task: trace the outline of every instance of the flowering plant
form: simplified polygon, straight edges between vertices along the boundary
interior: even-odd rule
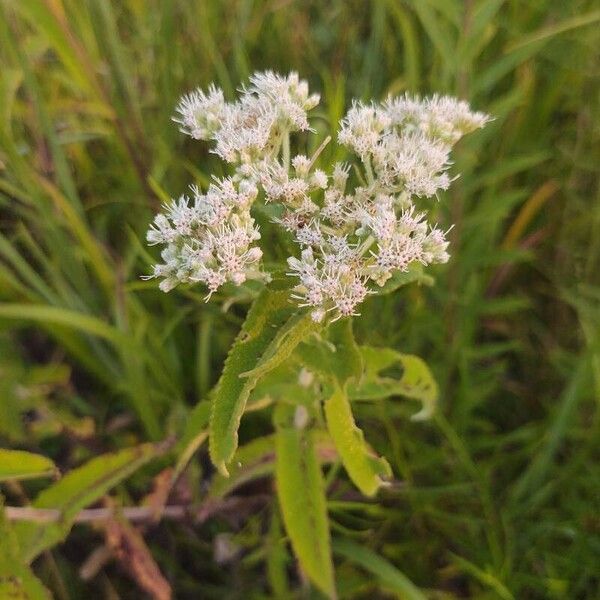
[[[415,98],[407,95],[376,103],[355,102],[340,123],[337,141],[348,150],[348,162],[338,162],[323,170],[317,164],[328,137],[311,156],[292,152],[293,133],[313,133],[307,116],[320,100],[294,72],[285,77],[268,71],[254,74],[236,102],[227,102],[218,87],[194,91],[180,99],[175,119],[183,132],[196,139],[212,142],[212,151],[232,167],[229,177],[214,178],[205,191],[194,186],[157,216],[147,235],[148,243],[162,245],[162,263],[156,265],[150,277],[160,278],[160,288],[167,292],[180,283],[201,283],[207,291],[206,300],[225,284],[239,286],[252,279],[264,283],[231,350],[211,400],[209,435],[210,456],[223,478],[236,468],[237,430],[248,401],[261,406],[274,404],[276,483],[284,522],[300,564],[315,584],[331,597],[334,593],[325,498],[320,462],[340,459],[353,483],[364,493],[372,496],[391,475],[389,464],[368,446],[352,415],[352,399],[373,400],[400,394],[423,401],[423,409],[412,418],[428,418],[438,397],[435,383],[422,359],[387,349],[357,346],[349,320],[366,297],[421,278],[424,266],[449,260],[446,232],[427,221],[427,200],[451,185],[449,151],[464,134],[483,126],[489,118],[485,114],[471,111],[467,103],[448,97]],[[270,205],[273,224],[297,244],[297,252],[274,272],[267,272],[262,265],[261,235],[251,211],[257,203]],[[181,467],[198,445],[198,435],[209,416],[201,401],[184,435]],[[383,370],[398,363],[404,371],[398,380],[383,376]]]

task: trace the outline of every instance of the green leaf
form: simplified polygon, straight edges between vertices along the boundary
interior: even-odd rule
[[[179,458],[176,465],[173,477],[175,480],[185,468],[191,458],[208,436],[208,426],[211,406],[209,402],[201,401],[193,409],[188,418],[183,436],[177,447]]]
[[[85,64],[78,55],[72,44],[67,31],[65,31],[65,25],[60,23],[56,17],[56,13],[61,14],[60,4],[44,2],[40,0],[30,0],[26,2],[13,4],[31,23],[35,28],[40,30],[46,35],[54,50],[60,58],[71,76],[76,83],[87,91],[95,90],[93,83],[94,72],[89,69],[89,64]]]
[[[354,338],[351,318],[335,322],[329,327],[329,339],[333,347],[331,354],[331,359],[332,375],[334,375],[341,386],[345,385],[347,381],[353,378],[358,381],[361,376],[363,368],[363,362],[360,350]]]
[[[362,493],[369,497],[375,495],[380,487],[385,484],[384,478],[389,478],[392,474],[390,466],[384,458],[376,456],[365,442],[363,433],[356,425],[348,398],[344,390],[338,386],[334,392],[325,403],[325,415],[329,431],[344,466],[349,476]]]
[[[342,556],[353,563],[358,565],[366,570],[376,576],[381,587],[396,594],[396,597],[402,600],[426,600],[426,596],[401,572],[385,559],[363,546],[355,543],[349,540],[334,540],[333,545],[333,549],[335,553]]]
[[[103,338],[111,342],[116,346],[125,343],[126,339],[119,330],[92,316],[63,308],[45,305],[23,304],[12,304],[6,303],[0,305],[0,319],[6,319],[30,321],[47,325],[59,325],[72,328],[78,331]]]
[[[217,472],[212,480],[208,493],[210,497],[223,497],[239,486],[253,480],[272,473],[275,454],[275,440],[274,435],[270,435],[256,438],[239,448],[236,454],[236,459],[231,465],[227,476]]]
[[[278,427],[276,434],[276,475],[277,491],[286,530],[290,538],[293,550],[303,570],[312,582],[330,598],[335,598],[335,589],[324,483],[320,465],[317,456],[312,432],[288,427]]]
[[[405,286],[412,283],[417,283],[421,285],[432,286],[435,280],[429,275],[424,273],[424,269],[422,263],[415,262],[409,265],[407,272],[396,271],[392,276],[382,287],[377,290],[377,295],[384,295],[392,293],[396,291],[401,287]]]
[[[365,367],[365,375],[358,385],[348,385],[348,395],[351,400],[375,400],[397,395],[401,395],[413,399],[420,400],[423,404],[422,409],[410,418],[414,421],[426,420],[431,417],[436,409],[438,398],[438,386],[426,363],[419,357],[412,355],[399,353],[392,349],[361,346],[361,352]],[[399,377],[392,377],[382,374],[383,370],[390,369],[401,366],[402,372]]]
[[[488,569],[482,569],[472,562],[450,551],[447,553],[460,570],[469,574],[486,586],[493,590],[501,600],[515,600],[515,598],[505,584]]]
[[[304,343],[298,349],[297,353],[303,364],[310,370],[327,379],[331,379],[342,386],[351,378],[360,379],[363,369],[363,362],[361,352],[354,338],[351,319],[344,319],[332,323],[328,330],[328,340],[319,339]]]
[[[509,497],[511,503],[521,501],[526,498],[531,498],[535,490],[541,489],[549,478],[549,472],[556,455],[565,439],[570,424],[577,413],[577,408],[585,393],[590,387],[587,379],[589,367],[588,360],[581,359],[562,395],[556,406],[556,413],[548,424],[548,428],[541,440],[539,449],[529,457],[528,463],[522,474],[515,481]]]
[[[267,289],[263,290],[251,307],[241,331],[233,345],[226,360],[223,372],[213,395],[209,432],[209,449],[211,458],[214,464],[224,476],[228,473],[226,465],[232,459],[238,444],[238,428],[249,395],[260,377],[276,367],[291,354],[301,340],[318,326],[310,320],[306,312],[294,313],[294,308],[289,299],[289,289]]]
[[[0,449],[0,481],[11,479],[17,479],[19,480],[40,477],[49,477],[56,473],[57,469],[53,462],[49,459],[41,455],[19,450]]]
[[[229,477],[216,472],[212,479],[208,493],[209,497],[222,498],[240,486],[252,481],[272,474],[274,470],[275,458],[275,435],[269,435],[257,438],[240,447],[236,453],[236,459],[231,463]],[[313,441],[320,464],[329,463],[337,459],[337,453],[330,437],[325,431],[313,431]]]
[[[295,403],[305,403],[297,397],[299,391],[307,401],[312,401],[314,398],[310,390],[302,387],[298,385],[298,377],[300,366],[296,361],[288,360],[260,379],[250,396],[248,402],[247,410],[249,410],[251,405],[256,406],[271,404],[278,401],[293,398]]]
[[[98,500],[112,488],[135,471],[165,450],[165,444],[144,444],[139,446],[100,456],[92,459],[82,466],[71,471],[60,480],[40,493],[32,504],[32,508],[53,508],[61,511],[61,521],[41,524],[26,522],[18,522],[14,527],[20,546],[23,559],[29,562],[42,552],[63,540],[68,534],[79,511]]]
[[[50,600],[50,594],[28,566],[22,562],[17,538],[11,525],[6,518],[3,507],[0,503],[0,598],[4,599],[25,600]]]
[[[319,329],[321,326],[312,319],[309,312],[301,311],[292,315],[280,329],[257,363],[255,368],[240,375],[245,378],[254,378],[256,380],[281,364],[285,359],[289,357],[301,341],[305,339],[309,334]]]
[[[554,23],[539,30],[530,33],[508,47],[504,52],[509,53],[528,45],[541,41],[545,41],[557,35],[576,28],[587,26],[596,22],[600,21],[600,10],[595,10],[586,14],[574,16],[559,23]]]

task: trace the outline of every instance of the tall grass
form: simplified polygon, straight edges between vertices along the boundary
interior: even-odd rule
[[[249,73],[258,69],[297,70],[328,98],[317,112],[315,128],[335,127],[352,97],[378,97],[405,92],[456,94],[496,119],[458,147],[455,171],[464,173],[438,207],[440,224],[453,224],[451,263],[437,270],[435,287],[408,287],[401,295],[369,299],[355,328],[362,343],[391,345],[426,357],[443,390],[440,414],[427,426],[406,420],[412,406],[388,401],[357,413],[378,450],[390,458],[399,483],[370,504],[342,500],[348,487],[339,473],[331,473],[330,513],[334,529],[379,552],[435,598],[593,598],[598,586],[599,523],[597,518],[600,378],[600,104],[600,12],[594,0],[428,0],[316,1],[4,0],[0,1],[0,436],[4,445],[42,451],[67,467],[103,450],[180,433],[191,405],[215,383],[228,347],[247,309],[243,298],[224,313],[218,302],[204,303],[194,288],[165,294],[140,278],[153,262],[142,236],[158,204],[221,168],[203,146],[186,140],[169,120],[179,94],[215,80],[230,96]],[[198,528],[164,524],[147,534],[152,551],[181,598],[267,597],[275,585],[263,565],[273,546],[262,533],[267,524],[260,514],[232,526],[216,520]],[[37,569],[58,598],[141,596],[110,567],[87,584],[76,576],[82,558],[98,541],[91,531],[79,528],[67,544],[41,560]],[[343,597],[366,597],[374,583],[350,560],[338,566],[339,590]],[[243,554],[223,567],[214,563],[212,540],[225,531]],[[145,494],[158,467],[136,477],[131,494]],[[258,413],[244,425],[243,438],[269,429]],[[195,462],[197,493],[201,495],[204,461]],[[9,499],[31,490],[6,489]]]

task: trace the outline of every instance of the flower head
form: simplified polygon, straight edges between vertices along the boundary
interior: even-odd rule
[[[181,125],[181,131],[196,139],[208,140],[217,132],[221,125],[221,121],[225,107],[223,92],[211,84],[207,92],[197,89],[182,97],[176,109],[177,116],[172,119]]]
[[[452,97],[435,95],[430,98],[423,99],[406,95],[402,97],[389,99],[383,107],[391,122],[392,126],[406,130],[415,130],[423,133],[430,138],[439,140],[447,144],[453,145],[464,135],[484,126],[491,119],[485,113],[471,111],[467,102],[456,99]]]
[[[257,200],[270,204],[274,220],[298,245],[298,255],[287,258],[288,274],[297,280],[293,295],[301,307],[309,307],[314,320],[334,319],[357,314],[359,305],[397,272],[407,271],[415,262],[424,266],[449,260],[446,232],[428,223],[422,198],[432,197],[450,186],[450,153],[454,144],[464,135],[486,124],[488,115],[472,111],[466,102],[442,95],[424,99],[407,95],[378,103],[354,102],[340,123],[338,142],[356,156],[347,162],[333,164],[329,170],[315,167],[321,147],[314,156],[290,153],[290,134],[311,131],[307,113],[319,103],[319,96],[309,92],[308,84],[295,73],[284,76],[267,71],[253,74],[235,102],[226,102],[221,90],[211,85],[205,93],[199,89],[183,97],[176,109],[181,130],[195,138],[213,141],[212,151],[231,165],[231,177],[213,180],[204,192],[192,185],[190,194],[168,204],[146,233],[149,245],[162,244],[161,263],[155,266],[151,277],[161,278],[160,288],[166,292],[180,283],[203,283],[209,296],[227,282],[238,285],[252,278],[266,278],[260,267],[262,252],[257,243],[261,236],[250,211]]]

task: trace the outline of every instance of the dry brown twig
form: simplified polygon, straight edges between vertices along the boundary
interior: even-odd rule
[[[270,501],[271,496],[267,494],[260,494],[252,496],[233,496],[223,499],[208,499],[200,505],[165,505],[161,514],[163,518],[178,520],[190,520],[196,523],[202,523],[214,515],[238,511],[243,506],[247,508],[256,509]],[[111,508],[92,508],[81,510],[74,519],[74,523],[90,523],[108,520],[119,514],[126,519],[133,522],[151,521],[155,517],[156,508],[152,506],[135,506],[133,507]],[[60,509],[8,506],[4,508],[7,519],[13,521],[27,521],[41,523],[50,523],[60,521],[63,517]]]

